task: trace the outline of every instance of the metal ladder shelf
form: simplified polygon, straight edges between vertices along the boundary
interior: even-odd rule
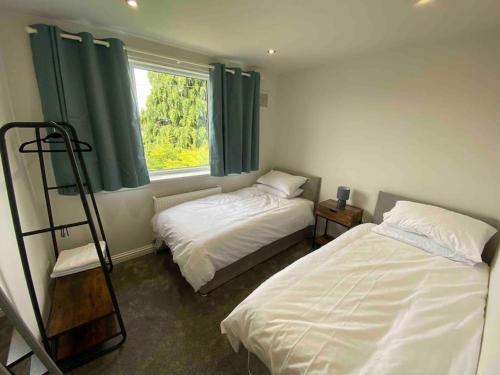
[[[22,265],[41,338],[46,351],[63,371],[68,371],[117,348],[126,340],[126,332],[109,274],[113,268],[108,244],[82,153],[92,151],[92,146],[79,140],[75,128],[69,124],[62,122],[23,122],[6,124],[0,130],[0,149],[8,197]],[[25,237],[50,232],[56,260],[59,254],[56,231],[72,227],[88,225],[99,261],[100,267],[56,278],[54,284],[51,309],[47,324],[44,321],[37,298],[29,264],[26,246],[24,241]],[[40,167],[49,227],[28,231],[22,230],[13,183],[6,140],[8,130],[15,129],[35,129],[35,140],[20,145],[19,153],[37,153]],[[71,187],[76,188],[85,214],[85,220],[55,226],[49,191]],[[74,178],[74,184],[59,186],[48,186],[43,153],[65,152]],[[98,233],[91,214],[95,214],[101,238],[107,244],[103,250],[100,246]],[[86,197],[85,187],[92,203],[92,212]],[[46,130],[48,135],[42,138],[40,130]],[[36,149],[27,149],[32,144],[36,145]],[[56,148],[54,144],[61,145],[65,148]],[[49,143],[49,149],[43,147]]]

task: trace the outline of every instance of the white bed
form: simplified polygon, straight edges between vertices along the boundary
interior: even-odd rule
[[[488,281],[488,268],[486,264],[473,267],[429,254],[412,246],[371,232],[372,224],[362,224],[312,254],[300,260],[269,279],[244,301],[220,325],[236,351],[240,342],[276,374],[475,374],[481,338]]]
[[[238,306],[221,324],[221,330],[228,338],[234,349],[238,350],[241,344],[252,353],[274,374],[475,374],[478,366],[488,288],[489,269],[486,263],[471,266],[429,253],[413,246],[373,232],[374,224],[364,224],[355,228],[313,253],[299,260],[266,281]],[[491,361],[488,356],[488,369],[481,373],[491,373]]]
[[[310,200],[302,198],[284,199],[251,186],[231,193],[219,194],[178,205],[160,213],[153,218],[153,225],[156,235],[165,242],[172,252],[174,261],[178,264],[183,275],[196,291],[213,279],[216,272],[266,245],[314,224],[313,209],[314,203]]]

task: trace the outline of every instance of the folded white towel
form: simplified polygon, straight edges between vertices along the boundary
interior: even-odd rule
[[[50,278],[55,278],[68,275],[98,267],[100,266],[100,263],[94,243],[90,243],[83,246],[71,249],[61,251],[58,257]],[[100,241],[99,244],[105,258],[106,256],[105,249],[107,244],[103,241]]]

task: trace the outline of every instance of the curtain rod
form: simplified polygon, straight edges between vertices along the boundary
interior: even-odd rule
[[[78,36],[70,34],[64,33],[62,33],[61,36],[62,38],[67,39],[73,40],[81,42],[82,38]],[[106,47],[109,48],[110,46],[109,42],[104,41],[95,39],[92,41],[97,45],[101,45]],[[29,34],[35,34],[39,32],[34,28],[28,26],[28,27],[25,28],[25,31]]]
[[[178,64],[185,64],[193,66],[201,67],[207,69],[214,69],[214,67],[210,65],[191,62],[164,55],[157,54],[135,49],[131,48],[125,46],[124,49],[130,52],[135,53],[141,54],[164,59],[174,61]],[[61,33],[61,38],[82,42],[82,38],[79,36],[65,33]],[[93,43],[97,45],[101,45],[109,48],[111,43],[101,40],[93,39]],[[29,34],[35,34],[39,32],[36,29],[28,26],[24,30]],[[230,73],[234,75],[236,70],[230,69],[226,69],[226,72]],[[251,75],[245,72],[240,73],[246,77],[250,77]]]

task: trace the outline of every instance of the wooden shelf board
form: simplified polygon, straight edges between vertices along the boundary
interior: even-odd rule
[[[334,239],[332,236],[326,235],[322,235],[324,236],[318,237],[315,240],[315,241],[317,245],[323,246]]]
[[[102,268],[98,267],[90,270],[58,278],[55,280],[55,284],[52,301],[52,305],[47,328],[47,334],[49,338],[52,338],[96,320],[108,316],[114,312],[110,294],[106,284]]]
[[[119,335],[120,331],[117,322],[115,314],[113,314],[80,327],[72,330],[57,337],[57,349],[56,360],[59,361],[82,353]]]

